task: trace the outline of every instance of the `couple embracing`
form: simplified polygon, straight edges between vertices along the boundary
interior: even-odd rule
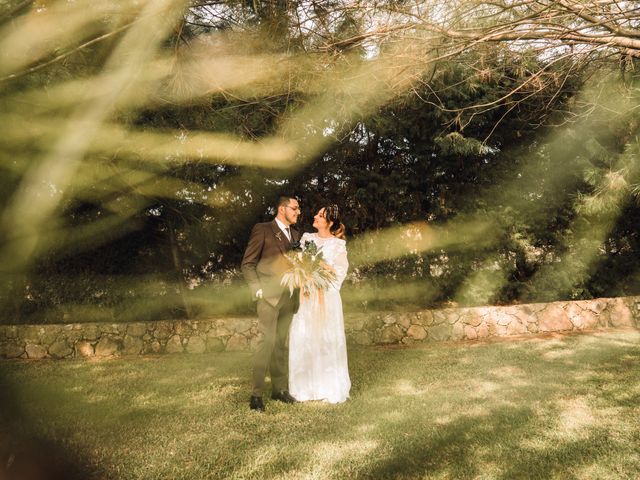
[[[263,393],[265,389],[265,377],[269,371],[272,387],[272,399],[288,403],[301,401],[320,400],[332,403],[340,403],[347,400],[351,384],[348,372],[346,342],[340,288],[346,276],[348,266],[344,226],[340,221],[340,213],[336,205],[322,206],[314,217],[313,227],[317,232],[301,234],[295,227],[301,212],[296,197],[283,195],[278,198],[276,218],[270,222],[256,224],[253,228],[242,262],[242,271],[257,304],[259,339],[254,356],[253,375],[253,389],[250,401],[250,409],[264,412]],[[326,289],[313,291],[301,296],[297,291],[292,294],[282,283],[283,276],[292,267],[286,253],[307,242],[314,242],[322,254],[325,268],[331,270],[333,280]]]

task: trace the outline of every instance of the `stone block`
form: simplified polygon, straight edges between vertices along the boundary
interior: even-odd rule
[[[20,343],[13,341],[15,342],[5,342],[0,345],[0,356],[10,359],[14,358],[18,358],[25,354],[24,346]]]
[[[217,333],[217,329],[215,328],[213,328],[206,333],[205,336],[206,339],[218,338],[220,337]]]
[[[486,324],[482,324],[479,326],[475,328],[477,335],[478,338],[485,338],[489,337],[490,333],[488,328]]]
[[[429,339],[435,341],[442,341],[451,339],[452,330],[452,326],[446,323],[440,324],[429,329]]]
[[[634,327],[635,323],[633,313],[630,307],[626,304],[622,298],[617,298],[612,300],[609,306],[609,317],[610,325],[617,328],[622,327]]]
[[[174,333],[182,337],[186,337],[190,336],[193,330],[191,325],[187,322],[183,321],[179,322],[175,322],[174,327]]]
[[[82,331],[78,329],[72,328],[65,328],[60,336],[61,337],[65,338],[69,344],[73,344],[74,343],[82,338]]]
[[[234,332],[227,328],[225,324],[223,322],[222,324],[218,323],[217,322],[215,330],[211,330],[208,334],[209,335],[213,333],[214,333],[216,337],[227,337],[231,336]]]
[[[88,324],[83,328],[83,332],[82,337],[85,340],[96,341],[99,337],[99,330],[97,325],[95,324]]]
[[[115,323],[108,324],[106,323],[102,323],[100,324],[99,325],[99,329],[102,334],[114,335],[118,335],[123,332],[121,332],[121,328],[123,329],[122,330],[126,329],[126,325],[122,325]]]
[[[398,325],[392,324],[394,325],[389,325],[383,328],[380,334],[379,343],[386,344],[392,344],[400,342],[404,335],[402,331]]]
[[[154,338],[161,340],[168,340],[173,334],[173,326],[171,322],[165,321],[157,322],[156,327],[154,331]]]
[[[513,322],[516,319],[504,310],[505,309],[497,308],[493,316],[496,324],[503,326],[507,326]]]
[[[427,327],[434,323],[434,319],[432,311],[427,310],[423,310],[425,311],[416,312],[413,317],[413,323]]]
[[[413,339],[416,340],[422,340],[426,338],[428,334],[426,330],[423,326],[413,324],[415,325],[412,325],[408,328],[407,333],[408,337]]]
[[[397,316],[397,322],[396,322],[402,329],[406,331],[411,325],[411,318],[410,314],[401,314]]]
[[[441,310],[436,310],[432,312],[433,317],[433,321],[432,325],[439,325],[443,323],[446,323],[446,317],[445,313]]]
[[[207,319],[201,319],[197,321],[197,329],[194,325],[194,330],[198,330],[199,334],[204,336],[207,332],[211,330],[212,327],[215,328],[215,324],[216,323],[211,320]]]
[[[47,325],[43,327],[43,332],[40,337],[40,343],[46,345],[50,345],[59,339],[65,339],[66,335],[61,326],[57,325]]]
[[[464,328],[464,337],[468,339],[473,340],[478,338],[478,333],[477,335],[476,329],[469,325],[465,325]]]
[[[48,349],[48,353],[54,358],[65,358],[71,356],[73,353],[73,349],[69,346],[65,340],[59,340],[50,345]]]
[[[558,301],[548,305],[548,307],[539,313],[539,320],[538,327],[540,332],[547,332],[568,331],[573,329],[573,325],[569,319],[567,312]]]
[[[14,325],[8,325],[4,326],[4,337],[10,339],[14,339],[18,338],[18,326]]]
[[[224,351],[225,347],[225,346],[221,338],[212,337],[206,339],[206,351],[209,352],[220,352]]]
[[[483,321],[484,321],[486,317],[492,315],[493,311],[494,310],[490,307],[474,307],[469,309],[476,315],[483,319]]]
[[[592,310],[594,313],[599,314],[603,313],[607,309],[608,303],[607,299],[594,299],[592,300],[588,300],[581,302],[586,308]]]
[[[563,308],[566,312],[570,320],[573,320],[573,318],[579,316],[585,311],[584,302],[576,301],[572,301],[564,304]]]
[[[172,335],[167,341],[165,348],[166,353],[183,353],[184,350],[180,336],[176,335]]]
[[[225,327],[232,332],[241,333],[246,332],[251,329],[253,322],[253,318],[229,318],[225,323]]]
[[[240,334],[233,334],[228,340],[225,347],[225,350],[230,351],[238,351],[247,350],[249,345],[246,337]]]
[[[608,328],[610,325],[610,311],[609,309],[605,309],[598,314],[598,322],[597,327],[600,328]]]
[[[124,338],[123,343],[122,355],[136,355],[140,354],[143,350],[144,344],[143,340],[138,336],[127,335],[126,334]]]
[[[93,345],[88,341],[83,340],[79,341],[75,344],[75,351],[77,357],[93,357],[95,353]]]
[[[511,306],[506,306],[498,307],[502,312],[514,318],[519,311],[520,310],[517,305],[509,305]]]
[[[186,347],[187,353],[204,353],[206,350],[206,343],[204,339],[198,335],[194,335],[189,338]]]
[[[514,316],[518,321],[524,325],[537,322],[537,319],[535,315],[532,310],[528,308],[524,305],[518,305],[514,310]]]
[[[537,316],[538,313],[545,309],[548,305],[549,304],[543,303],[534,303],[532,304],[522,305],[521,308],[523,308],[530,313]]]
[[[120,344],[114,339],[106,335],[101,337],[95,347],[95,356],[102,357],[107,357],[114,356],[118,354],[120,350]]]
[[[520,323],[520,322],[514,319],[514,321],[510,323],[510,324],[506,326],[507,331],[506,334],[510,336],[511,335],[520,335],[528,333],[527,326],[526,327],[527,324]]]
[[[134,323],[130,323],[127,327],[126,332],[127,336],[140,337],[144,336],[147,332],[147,324],[143,322],[138,322]]]
[[[148,354],[157,354],[161,352],[162,348],[160,342],[157,340],[153,340],[145,342],[144,341],[143,349],[143,353]]]
[[[492,322],[489,322],[487,325],[490,337],[491,336],[507,336],[507,326]]]
[[[44,358],[48,356],[47,350],[44,346],[37,344],[29,344],[29,343],[25,346],[25,350],[27,358],[34,359],[40,359]]]
[[[572,302],[567,308],[569,318],[575,329],[580,330],[592,329],[597,327],[600,315],[594,312],[593,310],[585,308],[581,308],[577,302]]]
[[[382,327],[386,325],[385,320],[386,316],[381,314],[373,314],[370,316],[369,323],[369,328],[374,329],[382,328]]]
[[[20,334],[20,338],[30,343],[41,343],[43,337],[45,333],[45,329],[43,326],[33,325],[26,325],[21,328]]]
[[[464,325],[460,322],[453,325],[451,331],[451,339],[454,340],[462,340],[464,337]]]
[[[483,319],[479,312],[476,311],[476,309],[468,309],[461,317],[461,322],[464,324],[469,325],[473,327],[477,327],[481,324]]]
[[[382,317],[384,325],[392,325],[396,323],[396,316],[393,314],[386,314]]]
[[[447,309],[443,311],[447,320],[445,321],[451,325],[453,325],[456,323],[460,320],[460,316],[458,311],[454,309]]]

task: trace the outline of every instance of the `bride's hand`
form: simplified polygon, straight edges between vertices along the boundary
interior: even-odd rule
[[[334,268],[330,265],[325,262],[320,262],[321,266],[327,270],[328,270],[335,274],[336,273],[335,268]]]

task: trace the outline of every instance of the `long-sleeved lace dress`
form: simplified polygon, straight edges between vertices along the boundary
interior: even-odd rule
[[[302,298],[299,310],[293,318],[289,335],[289,391],[298,401],[323,400],[332,403],[340,403],[347,400],[351,385],[348,370],[346,342],[344,327],[344,321],[340,289],[347,273],[348,265],[346,242],[335,237],[323,238],[314,233],[304,233],[300,243],[311,240],[322,250],[325,261],[335,269],[337,279],[329,289],[321,292],[313,292],[310,297]]]

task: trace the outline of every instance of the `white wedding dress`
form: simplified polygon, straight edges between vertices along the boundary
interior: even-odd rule
[[[346,242],[335,237],[323,238],[314,233],[305,233],[301,239],[301,244],[312,239],[321,250],[325,261],[335,269],[336,279],[328,290],[313,293],[308,297],[302,297],[298,312],[294,316],[291,324],[289,336],[289,393],[299,401],[322,400],[332,403],[340,403],[347,400],[351,385],[348,371],[346,341],[340,288],[346,276],[348,267]]]

